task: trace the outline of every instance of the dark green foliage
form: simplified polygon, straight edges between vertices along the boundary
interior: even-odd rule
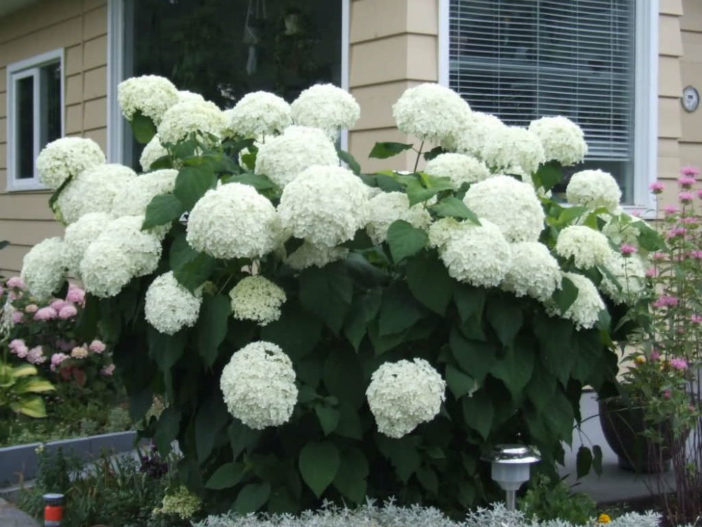
[[[561,481],[551,479],[543,475],[539,475],[533,478],[525,495],[519,502],[519,507],[528,518],[537,518],[541,521],[554,520],[566,521],[576,525],[589,525],[593,518],[597,517],[597,510],[595,502],[584,493],[571,493],[567,486]]]

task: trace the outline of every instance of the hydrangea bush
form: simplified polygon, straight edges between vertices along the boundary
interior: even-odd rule
[[[71,261],[39,244],[25,259],[24,278],[44,295],[59,287],[69,267],[82,279],[88,293],[80,328],[87,335],[100,323],[114,347],[115,361],[127,385],[133,419],[143,419],[155,394],[166,398],[167,408],[145,428],[164,453],[176,439],[185,456],[179,467],[183,483],[203,499],[206,510],[298,511],[328,499],[362,504],[366,496],[430,503],[454,512],[488,499],[494,491],[482,455],[497,443],[520,441],[539,446],[545,471],[554,471],[578,417],[581,387],[587,384],[604,393],[613,386],[618,365],[613,342],[624,340],[638,323],[627,315],[647,294],[621,295],[621,273],[605,264],[620,252],[619,242],[605,233],[608,221],[630,222],[640,259],[660,245],[654,230],[614,206],[621,194],[612,175],[581,172],[569,207],[550,198],[550,189],[562,180],[561,163],[581,162],[587,147],[577,126],[562,119],[538,121],[531,130],[505,126],[496,117],[475,113],[456,93],[431,83],[408,89],[392,109],[399,128],[421,140],[421,144],[377,143],[369,155],[384,159],[414,147],[428,162],[427,171],[363,173],[358,162],[331,142],[341,126],[352,126],[359,113],[351,96],[329,85],[306,91],[291,106],[270,94],[254,93],[223,113],[205,101],[175,102],[174,88],[150,77],[125,81],[119,99],[139,141],[152,145],[142,164],[148,171],[132,178],[114,196],[110,211],[72,206],[66,238],[45,243],[71,245]],[[64,182],[51,201],[59,215],[63,192],[82,176],[67,171],[52,178]],[[598,449],[581,452],[581,466],[599,459]],[[422,153],[424,140],[441,145]],[[62,139],[46,148],[63,151]],[[68,242],[73,228],[82,233]]]

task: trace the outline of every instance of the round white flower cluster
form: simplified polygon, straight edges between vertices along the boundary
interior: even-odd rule
[[[65,222],[72,223],[76,221],[85,214],[96,212],[110,213],[112,209],[115,197],[121,190],[130,186],[137,174],[128,167],[118,164],[103,164],[83,171],[71,180],[59,195],[56,203]]]
[[[430,242],[438,248],[439,254],[450,275],[458,281],[465,282],[478,287],[493,287],[499,285],[510,268],[511,256],[511,248],[499,228],[488,220],[480,218],[481,225],[479,226],[467,221],[461,222],[439,220],[430,227]]]
[[[127,120],[131,121],[137,112],[151,119],[158,126],[165,112],[172,106],[178,103],[179,99],[178,90],[168,79],[153,75],[145,75],[138,77],[132,77],[120,83],[118,87],[118,100],[122,113]]]
[[[565,228],[559,233],[556,243],[555,248],[556,253],[564,258],[568,258],[572,257],[576,267],[583,269],[591,268],[597,265],[602,265],[612,253],[607,237],[599,231],[586,226],[573,225]]]
[[[168,151],[161,143],[157,133],[145,146],[140,157],[139,161],[143,171],[148,173],[151,169],[151,165],[157,160],[164,156],[168,155]]]
[[[360,116],[360,108],[353,96],[346,91],[331,84],[317,84],[301,92],[297,99],[291,105],[293,121],[297,124],[322,129],[334,141],[338,135],[339,129],[352,127]]]
[[[280,97],[266,91],[259,91],[246,94],[231,110],[226,111],[228,131],[228,135],[258,139],[268,135],[279,134],[292,123],[290,104]]]
[[[369,211],[366,231],[374,244],[383,243],[387,238],[387,232],[390,225],[397,220],[403,220],[418,228],[427,229],[431,223],[432,219],[429,213],[421,203],[409,207],[409,199],[405,193],[397,192],[381,192],[369,200],[368,205]]]
[[[276,248],[282,240],[280,224],[276,210],[268,199],[261,195],[251,186],[238,183],[230,183],[208,191],[194,206],[188,218],[186,240],[195,249],[215,257],[224,259],[261,257]]]
[[[608,275],[604,274],[600,287],[604,293],[618,304],[633,304],[639,299],[646,286],[645,266],[641,258],[637,255],[624,256],[620,253],[615,251],[611,251],[610,256],[604,261],[604,266],[615,278],[618,284],[613,281]]]
[[[365,226],[368,216],[368,200],[367,187],[351,172],[345,168],[325,166],[314,166],[305,170],[284,188],[278,210],[284,229],[297,238],[306,240],[315,245],[333,247],[353,238],[357,230]]]
[[[206,102],[203,96],[197,93],[192,92],[188,90],[178,90],[178,99],[176,104],[184,102]]]
[[[414,430],[421,423],[430,421],[439,413],[441,404],[445,399],[446,384],[439,373],[424,359],[415,358],[413,361],[403,360],[393,363],[385,362],[372,374],[371,382],[366,391],[366,396],[380,433],[392,438],[400,438]]]
[[[63,241],[58,236],[44,240],[34,246],[24,255],[21,277],[24,281],[29,292],[38,299],[45,299],[49,297],[60,288],[65,278],[67,267],[65,250]]]
[[[155,270],[161,255],[162,248],[158,237],[140,229],[145,216],[124,216],[109,223],[96,240],[87,247],[79,267],[82,280],[86,291],[103,298],[116,296],[132,278],[149,274]]]
[[[566,197],[568,202],[572,204],[584,206],[590,209],[595,209],[604,207],[611,212],[617,210],[622,195],[618,184],[612,175],[601,170],[585,170],[573,174],[566,188]]]
[[[470,155],[477,158],[481,158],[486,139],[495,129],[507,127],[499,118],[491,114],[473,111],[469,114],[456,134],[454,141],[442,144],[447,150]]]
[[[117,217],[122,216],[133,216],[145,214],[146,209],[148,205],[155,196],[173,191],[178,171],[173,169],[162,169],[138,176],[130,181],[128,185],[123,186],[115,196],[113,201],[112,214]]]
[[[487,219],[498,226],[509,242],[537,241],[544,226],[545,215],[542,206],[533,189],[529,184],[518,181],[512,177],[503,175],[498,175],[472,185],[468,190],[463,200],[467,207],[476,213],[479,217]]]
[[[485,137],[481,157],[491,169],[497,171],[518,172],[522,171],[528,175],[534,173],[545,160],[544,151],[538,136],[526,129],[514,126],[497,126],[490,129]]]
[[[417,137],[423,140],[439,142],[454,142],[457,135],[462,127],[461,123],[465,123],[471,110],[467,102],[458,94],[454,91],[438,84],[424,83],[406,90],[393,106],[393,116],[400,131]]]
[[[220,384],[224,400],[230,413],[248,427],[259,431],[270,426],[278,426],[287,422],[290,418],[297,400],[298,392],[295,382],[296,377],[290,358],[275,344],[264,341],[255,341],[235,352],[222,372]]]
[[[265,175],[277,185],[283,188],[305,169],[314,165],[337,166],[339,161],[334,144],[329,139],[321,130],[315,128],[296,126],[290,126],[279,136],[267,139],[265,143],[260,145],[257,155],[254,173]]]
[[[105,163],[105,156],[97,143],[90,139],[75,137],[65,137],[53,141],[47,144],[38,155],[36,161],[36,167],[39,179],[42,183],[53,190],[58,189],[67,178],[76,176],[85,170]]]
[[[520,242],[512,245],[511,250],[512,257],[510,267],[502,283],[502,289],[512,292],[518,297],[527,295],[542,302],[549,300],[560,284],[561,278],[561,271],[557,261],[551,254],[546,246],[538,242]]]
[[[340,260],[345,259],[349,252],[348,248],[340,247],[332,247],[318,246],[305,241],[302,245],[285,258],[285,263],[293,269],[300,270],[314,266],[319,267],[323,267],[329,263]]]
[[[545,117],[531,121],[528,130],[537,135],[543,147],[546,161],[555,160],[565,166],[573,165],[583,161],[588,149],[582,129],[568,118],[561,116]]]
[[[605,305],[596,287],[591,280],[584,276],[576,273],[563,273],[563,278],[569,278],[578,289],[578,294],[576,299],[570,307],[561,316],[574,322],[577,329],[588,329],[593,327],[598,320],[600,312],[605,309]],[[552,314],[558,314],[558,310],[552,305],[548,311]]]
[[[67,226],[64,235],[64,244],[66,256],[66,264],[69,273],[75,275],[79,274],[79,266],[85,252],[90,244],[96,240],[110,222],[114,219],[108,214],[100,212],[83,214],[76,222]]]
[[[282,305],[286,300],[286,293],[278,286],[261,275],[245,277],[234,286],[229,293],[233,315],[235,319],[244,320],[251,320],[257,322],[260,326],[264,326],[280,318]]]
[[[450,179],[453,185],[454,189],[458,189],[463,183],[472,183],[486,179],[490,177],[490,172],[485,164],[474,157],[467,155],[455,153],[445,153],[439,155],[427,163],[423,172],[438,177],[446,177]]]
[[[215,136],[215,142],[222,139],[227,124],[223,112],[213,103],[206,101],[202,102],[192,101],[175,104],[165,112],[157,130],[161,143],[172,144],[186,138],[189,134],[198,132],[204,134],[199,138],[206,143],[210,143],[209,135]]]
[[[161,333],[173,335],[184,327],[191,327],[197,322],[202,302],[201,294],[193,294],[179,283],[171,271],[158,276],[149,286],[145,295],[144,315],[148,323]]]

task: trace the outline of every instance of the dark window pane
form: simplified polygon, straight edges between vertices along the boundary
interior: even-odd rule
[[[15,153],[17,172],[16,177],[19,179],[28,179],[33,177],[34,169],[34,107],[33,105],[34,77],[25,77],[17,81],[15,85],[16,93],[16,140]]]
[[[59,62],[43,66],[40,70],[40,99],[41,117],[40,140],[40,149],[49,142],[61,137],[61,68]]]

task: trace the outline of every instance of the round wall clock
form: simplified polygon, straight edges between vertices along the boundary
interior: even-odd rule
[[[698,91],[695,87],[691,86],[686,86],[683,90],[682,102],[683,108],[688,112],[692,112],[696,110],[699,105],[700,99]]]

